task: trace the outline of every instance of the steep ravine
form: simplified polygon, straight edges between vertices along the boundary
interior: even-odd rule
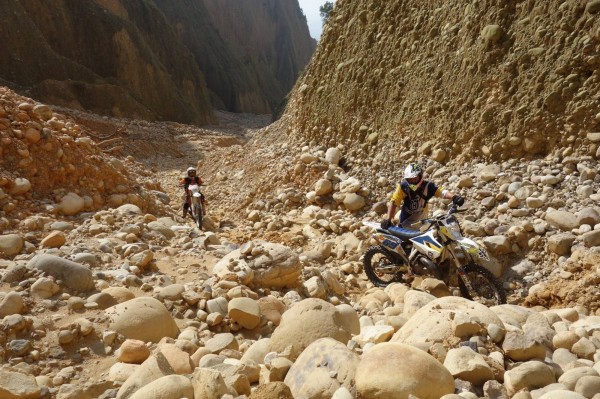
[[[199,124],[216,122],[211,109],[267,114],[273,111],[289,91],[314,50],[315,42],[309,35],[305,17],[301,13],[297,0],[267,3],[240,3],[232,14],[214,6],[209,11],[201,0],[184,0],[176,2],[131,0],[58,0],[50,3],[31,0],[16,0],[0,3],[0,39],[5,45],[6,57],[0,58],[0,77],[15,90],[49,103],[108,115]]]

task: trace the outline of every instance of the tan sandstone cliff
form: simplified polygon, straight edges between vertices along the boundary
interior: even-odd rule
[[[219,34],[235,51],[244,62],[253,64],[254,80],[264,93],[267,108],[257,109],[261,113],[271,113],[282,99],[294,85],[300,73],[308,63],[316,47],[316,41],[310,37],[306,20],[296,0],[249,0],[241,2],[237,0],[204,0],[205,5]],[[252,103],[252,99],[240,96],[237,100],[242,108],[256,108]],[[207,69],[203,68],[206,72],[209,85],[212,89],[213,80]]]
[[[202,0],[183,0],[175,2],[160,0],[58,0],[50,2],[31,0],[0,1],[0,36],[5,56],[0,58],[0,83],[45,102],[109,115],[200,124],[214,122],[212,106],[236,112],[270,113],[292,87],[299,72],[308,61],[315,45],[308,33],[305,19],[296,0],[266,3],[244,2],[234,8],[234,13],[213,7],[209,13]],[[236,29],[234,35],[228,32],[227,27]]]
[[[286,114],[292,118],[296,136],[313,138],[322,143],[334,144],[350,140],[354,148],[361,151],[386,149],[386,153],[413,157],[420,147],[419,155],[436,154],[436,159],[444,162],[450,159],[484,156],[501,159],[545,155],[555,150],[556,155],[565,156],[575,153],[595,155],[596,145],[586,137],[599,129],[600,115],[600,4],[599,0],[502,1],[394,1],[338,0],[335,6],[310,66],[297,85]]]

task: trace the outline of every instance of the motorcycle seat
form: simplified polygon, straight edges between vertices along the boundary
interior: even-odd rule
[[[404,240],[413,238],[418,236],[422,234],[422,232],[417,230],[413,230],[395,226],[391,226],[388,230],[391,234],[399,238]]]

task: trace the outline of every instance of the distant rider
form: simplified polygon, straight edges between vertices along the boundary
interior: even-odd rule
[[[413,225],[425,218],[428,213],[428,203],[431,198],[436,197],[447,199],[452,199],[453,203],[459,206],[464,205],[464,198],[440,187],[434,183],[423,178],[423,168],[417,163],[411,163],[404,169],[404,180],[400,182],[392,196],[388,208],[387,218],[381,222],[381,228],[388,229],[392,224],[392,220],[395,214],[397,207],[402,206],[399,221],[399,226],[405,228],[414,229]]]
[[[192,184],[196,184],[199,186],[203,183],[202,178],[196,175],[196,168],[190,166],[187,170],[187,177],[181,179],[179,186],[184,188],[185,194],[184,193],[183,216],[181,216],[185,219],[188,212],[192,215],[190,207],[191,205],[191,195],[188,188]],[[205,203],[204,194],[201,193],[201,199],[204,206]]]

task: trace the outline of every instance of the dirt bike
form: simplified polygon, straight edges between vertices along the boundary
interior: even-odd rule
[[[200,186],[196,184],[190,184],[188,187],[190,210],[195,223],[197,225],[198,229],[202,230],[203,217],[205,212],[202,199],[202,195],[200,191]]]
[[[468,299],[477,301],[488,306],[492,306],[506,303],[506,296],[501,283],[480,263],[490,260],[487,251],[472,240],[464,237],[459,223],[454,213],[463,212],[453,204],[447,213],[431,218],[420,220],[424,229],[416,231],[397,227],[382,230],[378,223],[364,222],[364,224],[377,229],[373,236],[379,244],[371,247],[365,252],[363,260],[365,273],[373,284],[381,287],[386,286],[392,282],[409,280],[415,275],[428,275],[444,281],[448,285],[454,285],[456,278],[462,296]]]

